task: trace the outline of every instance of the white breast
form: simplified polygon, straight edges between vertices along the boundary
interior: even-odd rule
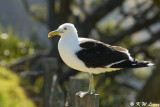
[[[83,62],[78,59],[76,55],[76,52],[81,49],[79,46],[78,42],[77,44],[78,40],[76,43],[76,39],[74,42],[73,39],[68,39],[67,37],[67,41],[65,38],[63,38],[59,40],[58,47],[59,52],[62,59],[68,66],[74,69],[81,71],[86,71],[85,68],[86,68]]]

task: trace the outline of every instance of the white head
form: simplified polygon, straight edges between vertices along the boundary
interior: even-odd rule
[[[71,35],[77,35],[77,31],[73,24],[69,23],[65,23],[65,24],[60,25],[58,29],[49,33],[48,36],[48,37],[52,37],[56,35],[61,35],[59,36],[63,37]]]

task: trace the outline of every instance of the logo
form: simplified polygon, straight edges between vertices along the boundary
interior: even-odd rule
[[[130,106],[134,106],[134,102],[130,102]]]

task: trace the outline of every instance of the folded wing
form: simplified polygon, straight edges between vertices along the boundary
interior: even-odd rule
[[[91,39],[84,39],[80,41],[79,45],[82,49],[76,53],[77,57],[84,62],[87,67],[91,67],[93,68],[98,67],[102,67],[104,68],[112,66],[113,64],[117,64],[124,61],[129,60],[131,59],[127,49],[121,48],[122,47],[113,46],[106,44],[102,43],[102,42]]]

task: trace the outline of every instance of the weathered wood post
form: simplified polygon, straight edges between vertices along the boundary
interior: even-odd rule
[[[51,88],[53,75],[55,74],[54,71],[55,70],[57,70],[57,66],[53,66],[50,64],[56,65],[54,64],[58,65],[57,64],[55,60],[57,59],[51,58],[42,58],[41,61],[43,67],[44,79],[44,84],[43,91],[44,89],[43,94],[43,107],[51,107],[50,102],[50,100]]]
[[[99,94],[88,94],[83,97],[80,95],[83,95],[85,92],[80,91],[83,90],[83,85],[84,87],[83,83],[84,85],[84,81],[83,79],[79,79],[75,77],[70,77],[69,84],[70,89],[69,92],[70,99],[71,105],[70,103],[69,107],[99,107]]]
[[[80,93],[82,94],[84,92],[80,92],[79,94],[78,92],[75,96],[75,107],[99,107],[99,94],[88,94],[82,97],[81,98]]]
[[[43,65],[44,80],[44,84],[43,91],[44,89],[43,93],[44,91],[43,96],[44,94],[43,101],[43,107],[62,107],[63,105],[64,99],[62,94],[63,94],[59,88],[57,86],[57,76],[55,71],[58,69],[58,66],[56,58],[50,57],[49,58],[45,58],[41,59],[42,67]]]
[[[81,90],[83,89],[83,85],[82,87],[84,81],[81,79],[74,77],[70,77],[69,82],[70,91],[69,89],[70,104],[69,107],[75,107],[75,94]]]

